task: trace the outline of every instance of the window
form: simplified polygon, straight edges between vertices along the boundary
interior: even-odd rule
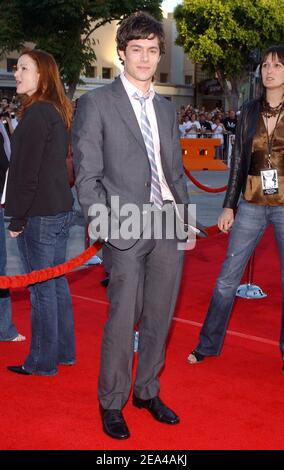
[[[185,75],[184,80],[185,84],[187,85],[191,85],[192,83],[192,79],[193,79],[192,75]]]
[[[97,76],[97,68],[94,66],[86,66],[85,76],[89,78],[93,78]]]
[[[160,73],[160,83],[167,83],[168,81],[168,74],[166,73]]]
[[[11,58],[7,58],[7,72],[14,72],[17,65],[17,63],[18,59]]]
[[[102,78],[105,79],[111,79],[112,73],[112,69],[107,67],[103,67],[102,70]]]

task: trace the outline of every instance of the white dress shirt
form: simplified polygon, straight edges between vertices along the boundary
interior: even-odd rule
[[[160,139],[159,135],[157,121],[153,101],[155,95],[155,91],[152,84],[151,84],[149,92],[150,92],[149,98],[145,101],[146,105],[146,113],[150,123],[152,133],[154,148],[155,157],[161,189],[163,200],[169,200],[174,201],[174,199],[166,181],[163,171],[161,162],[160,145]],[[138,89],[125,77],[124,72],[120,76],[123,85],[126,91],[140,127],[141,129],[141,105],[138,99],[134,98],[134,95],[137,94],[142,97],[143,93]]]

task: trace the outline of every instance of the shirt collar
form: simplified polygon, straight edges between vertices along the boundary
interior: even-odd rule
[[[125,89],[129,97],[129,98],[133,98],[134,95],[137,94],[142,97],[143,95],[143,93],[128,80],[123,72],[122,72],[120,76],[121,79]],[[152,83],[151,83],[149,91],[148,90],[147,95],[149,92],[149,100],[153,100],[155,95],[155,91]]]

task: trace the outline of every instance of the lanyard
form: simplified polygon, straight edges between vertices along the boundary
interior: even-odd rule
[[[265,113],[266,123],[267,144],[268,150],[268,157],[267,161],[269,170],[271,167],[271,161],[272,147],[274,138],[275,130],[276,129],[281,115],[283,111],[283,104],[279,111],[275,125],[270,138],[268,128],[268,117],[267,113]]]

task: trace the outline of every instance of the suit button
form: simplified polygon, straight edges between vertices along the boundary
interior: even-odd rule
[[[150,187],[151,185],[151,183],[147,181],[145,183],[145,187]]]

